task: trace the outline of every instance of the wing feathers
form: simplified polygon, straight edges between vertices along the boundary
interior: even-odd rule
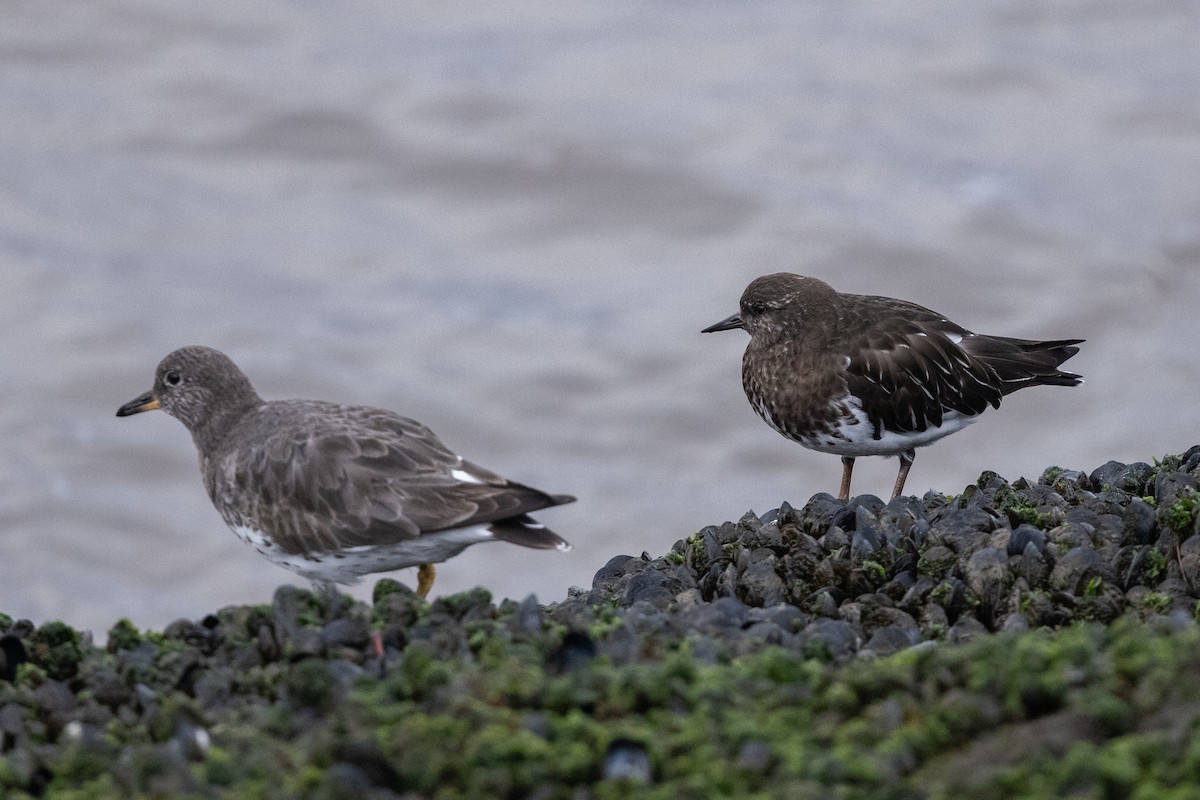
[[[503,521],[575,499],[566,495],[551,495],[506,479],[455,455],[424,425],[381,409],[335,405],[310,401],[286,401],[267,405],[264,418],[255,423],[264,433],[255,445],[225,458],[226,487],[213,486],[231,505],[226,521],[237,526],[254,522],[284,550],[294,553],[328,551],[351,546],[392,543],[431,532],[469,525]]]
[[[923,312],[914,319],[899,320],[894,316],[874,324],[858,319],[865,326],[846,371],[849,392],[860,398],[878,437],[883,429],[899,432],[919,432],[941,424],[945,413],[952,412],[972,416],[983,412],[989,406],[998,407],[1003,396],[1030,385],[1075,385],[1081,381],[1078,375],[1057,370],[1058,365],[1078,352],[1078,340],[1035,341],[976,335],[924,309],[905,304],[906,313]]]
[[[500,540],[536,549],[557,549],[561,551],[568,551],[572,549],[571,545],[555,533],[526,515],[495,522],[488,529]]]

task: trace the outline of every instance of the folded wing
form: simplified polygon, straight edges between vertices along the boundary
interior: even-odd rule
[[[508,480],[455,455],[426,426],[388,411],[366,407],[341,407],[348,413],[333,417],[323,414],[323,426],[276,426],[276,431],[307,431],[303,434],[276,433],[266,441],[253,459],[242,461],[242,472],[231,476],[236,485],[255,488],[238,494],[259,506],[248,515],[273,529],[266,531],[288,552],[303,553],[391,543],[450,528],[510,520],[533,511],[572,501],[574,497],[548,494]]]
[[[1079,340],[1037,341],[975,334],[921,306],[893,301],[905,306],[903,319],[898,315],[890,317],[887,324],[872,325],[861,320],[861,337],[846,371],[850,392],[861,398],[871,424],[896,432],[921,432],[940,425],[948,411],[974,417],[989,406],[998,407],[1004,395],[1032,385],[1077,385],[1081,376],[1057,370],[1058,365],[1078,352]]]

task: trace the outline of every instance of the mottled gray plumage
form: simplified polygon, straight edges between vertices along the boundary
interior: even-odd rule
[[[426,565],[451,557],[476,541],[501,540],[529,547],[570,550],[569,544],[526,514],[575,500],[572,496],[548,494],[508,480],[455,455],[424,425],[384,409],[308,400],[262,401],[238,366],[217,350],[193,345],[168,354],[157,367],[153,389],[119,409],[118,417],[160,407],[183,422],[192,434],[200,456],[201,471],[207,492],[226,523],[270,559],[318,582],[352,583],[365,573]]]
[[[1047,385],[1073,386],[1081,382],[1080,375],[1057,370],[1060,364],[1078,352],[1079,339],[1042,341],[979,335],[920,305],[885,297],[842,294],[818,279],[778,272],[753,280],[742,294],[739,313],[704,329],[704,333],[742,327],[752,336],[743,358],[743,387],[752,406],[777,432],[810,448],[843,456],[844,470],[840,496],[847,498],[854,457],[865,455],[899,455],[902,463],[892,497],[899,496],[917,448],[963,428],[990,406],[999,407],[1002,397],[1026,386]]]

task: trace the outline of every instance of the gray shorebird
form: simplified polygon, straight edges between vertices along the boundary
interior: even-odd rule
[[[574,501],[573,496],[549,494],[508,480],[453,453],[423,424],[379,408],[306,400],[263,401],[239,368],[225,354],[211,348],[191,345],[170,353],[158,364],[152,389],[119,408],[120,417],[160,408],[181,421],[191,433],[198,450],[203,481],[212,502],[230,529],[270,560],[330,590],[333,584],[354,584],[365,574],[418,566],[418,594],[426,596],[437,574],[433,566],[480,542],[502,541],[538,549],[571,550],[571,545],[527,514]]]
[[[920,305],[887,297],[841,294],[819,279],[778,272],[755,279],[744,290],[737,313],[704,329],[703,333],[743,328],[751,335],[742,364],[743,387],[752,407],[778,433],[808,448],[842,456],[843,470],[839,498],[848,501],[854,459],[866,455],[899,456],[900,465],[892,497],[901,495],[917,449],[973,423],[988,406],[999,407],[1002,397],[1025,387],[1041,385],[1075,386],[1082,377],[1056,368],[1078,352],[1082,339],[1039,341],[976,334]]]

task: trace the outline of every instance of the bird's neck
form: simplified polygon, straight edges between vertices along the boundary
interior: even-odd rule
[[[202,453],[210,453],[219,447],[220,443],[226,440],[232,430],[248,416],[256,411],[264,403],[255,393],[251,392],[239,398],[238,402],[226,404],[221,410],[206,415],[202,421],[193,426],[189,426],[195,443]]]

